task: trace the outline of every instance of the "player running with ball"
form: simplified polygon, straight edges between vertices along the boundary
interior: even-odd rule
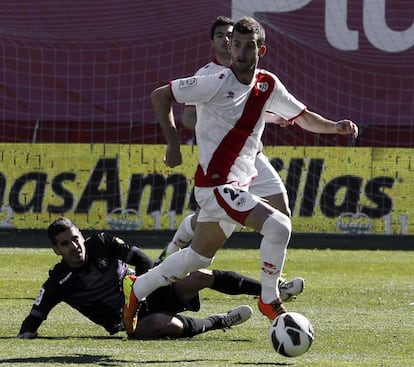
[[[289,217],[248,191],[251,182],[257,174],[254,162],[261,143],[261,138],[265,125],[265,112],[269,110],[289,121],[293,121],[303,128],[317,133],[350,134],[356,137],[358,133],[357,125],[348,120],[332,121],[310,111],[288,91],[275,75],[263,69],[257,69],[258,60],[266,53],[264,29],[254,18],[244,17],[234,25],[230,48],[232,67],[214,75],[178,79],[153,91],[152,96],[155,111],[167,142],[165,162],[170,168],[182,164],[179,139],[172,109],[173,101],[181,103],[197,102],[197,116],[196,133],[199,150],[199,163],[195,176],[195,198],[201,208],[191,246],[169,256],[161,264],[135,279],[124,280],[124,291],[130,291],[129,302],[125,304],[124,321],[129,331],[133,332],[132,324],[141,300],[157,288],[183,278],[191,271],[209,266],[218,250],[232,233],[237,223],[255,230],[263,235],[260,245],[260,263],[262,290],[258,302],[259,310],[271,320],[286,311],[281,300],[277,284],[284,265],[287,247],[291,233],[291,223]]]
[[[268,203],[290,217],[291,213],[289,206],[289,201],[286,188],[281,178],[267,158],[260,149],[257,154],[255,160],[255,164],[258,174],[250,185],[249,190],[252,194],[259,196],[268,201]],[[213,23],[210,29],[210,42],[214,55],[213,60],[205,65],[198,69],[195,75],[204,75],[215,74],[221,71],[225,68],[231,66],[231,56],[229,50],[230,41],[234,23],[233,19],[223,16],[218,16]],[[180,224],[172,239],[163,250],[158,258],[157,263],[161,262],[168,256],[184,247],[186,247],[193,237],[199,209],[197,208],[196,212],[186,216]],[[283,302],[293,299],[304,290],[304,280],[300,277],[295,277],[289,281],[281,279],[279,283],[279,290],[285,291],[282,298]],[[188,129],[195,130],[197,120],[196,107],[196,103],[186,103],[183,113],[182,121],[184,126]],[[276,115],[267,115],[266,120],[275,119]],[[279,118],[278,122],[287,123],[287,121]]]

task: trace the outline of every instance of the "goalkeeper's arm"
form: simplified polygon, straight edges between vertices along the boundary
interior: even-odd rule
[[[36,338],[38,334],[37,331],[39,327],[43,321],[43,319],[36,317],[32,315],[29,315],[23,322],[20,329],[19,333],[16,338],[23,339],[32,339]]]

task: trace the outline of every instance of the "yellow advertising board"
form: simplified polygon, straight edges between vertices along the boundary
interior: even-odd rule
[[[414,169],[411,157],[412,153],[411,149],[334,147],[265,147],[264,152],[278,169],[279,173],[288,188],[291,208],[293,212],[292,220],[294,231],[301,232],[401,234],[414,234],[413,216],[414,212],[410,204],[410,198],[414,192],[410,184],[414,178]]]
[[[184,216],[194,209],[194,203],[191,197],[193,177],[197,162],[197,146],[182,146],[183,165],[172,169],[165,166],[163,160],[165,145],[69,144],[2,144],[0,151],[0,199],[1,209],[0,228],[46,228],[51,221],[62,214],[71,218],[82,228],[128,230],[175,229]],[[410,183],[414,182],[414,170],[409,149],[333,147],[265,147],[264,151],[280,174],[288,189],[291,208],[293,212],[292,221],[295,232],[414,234],[413,211],[410,201],[413,192]]]

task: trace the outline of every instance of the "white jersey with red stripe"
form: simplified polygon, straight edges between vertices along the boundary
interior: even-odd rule
[[[204,187],[213,187],[227,183],[231,183],[241,188],[248,186],[257,173],[255,166],[255,159],[261,143],[261,138],[265,124],[264,115],[266,110],[271,110],[287,120],[293,120],[304,111],[305,105],[288,92],[286,88],[274,74],[262,69],[257,69],[252,82],[248,85],[240,83],[231,69],[224,68],[219,73],[178,79],[171,82],[171,92],[176,101],[180,103],[193,102],[197,105],[197,116],[196,133],[199,149],[199,164],[195,177],[195,186]]]

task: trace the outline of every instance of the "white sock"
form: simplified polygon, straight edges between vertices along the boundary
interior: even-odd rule
[[[166,251],[166,257],[182,248],[192,239],[194,235],[194,231],[191,226],[191,221],[195,214],[191,214],[183,219],[174,235],[173,239],[171,241],[167,246]]]
[[[147,296],[158,288],[172,283],[187,276],[188,273],[199,269],[208,267],[212,263],[214,258],[208,258],[198,254],[190,246],[169,256],[159,265],[151,269],[146,273],[138,277],[133,284],[133,290],[139,301],[140,300],[144,300]]]
[[[261,232],[260,232],[263,236],[260,246],[261,276],[261,281],[262,287],[261,296],[263,303],[269,303],[280,297],[278,286],[278,282],[282,272],[285,260],[287,246],[290,239],[291,231],[291,223],[289,218],[285,215],[278,211],[275,211],[264,223]]]

